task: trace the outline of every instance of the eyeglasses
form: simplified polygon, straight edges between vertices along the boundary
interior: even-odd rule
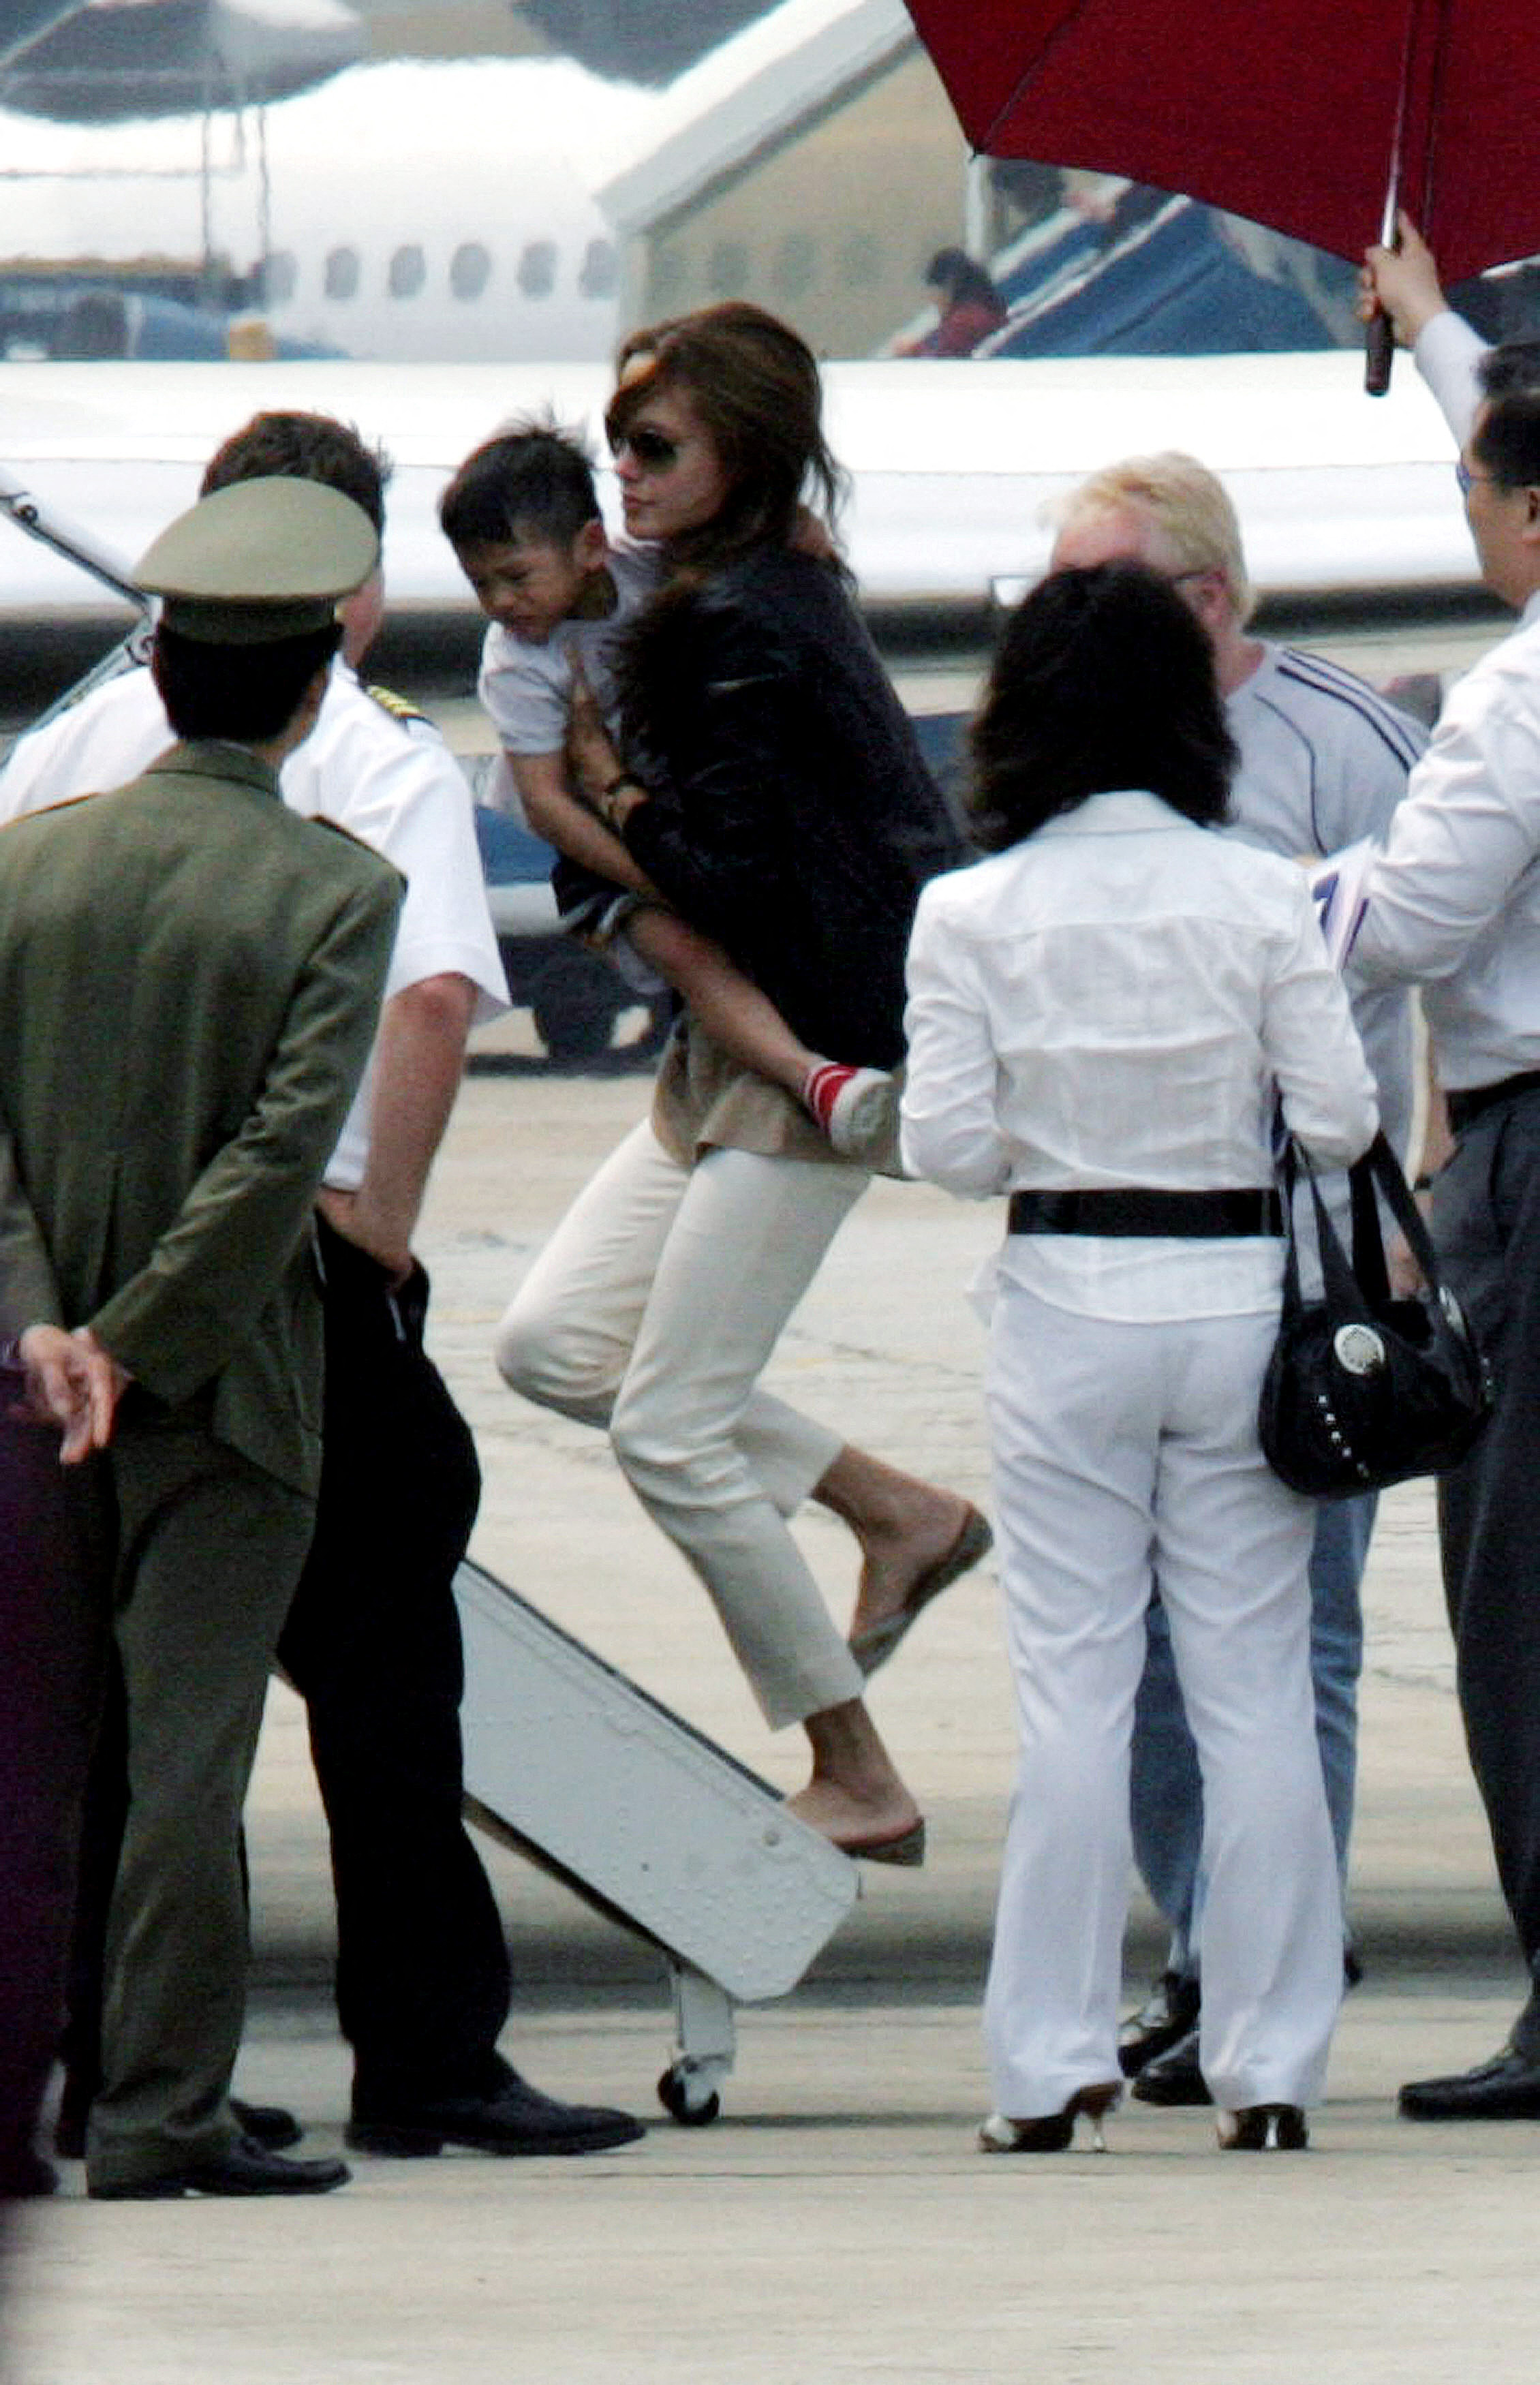
[[[620,428],[606,429],[612,455],[617,458],[628,451],[636,465],[645,471],[665,472],[678,461],[679,444],[658,431],[645,425],[630,431]]]
[[[1467,497],[1472,486],[1478,482],[1490,485],[1503,485],[1496,475],[1471,470],[1461,457],[1454,466],[1457,482],[1461,497]]]

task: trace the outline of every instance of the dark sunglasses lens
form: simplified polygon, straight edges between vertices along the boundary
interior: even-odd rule
[[[614,443],[617,454],[623,447],[628,448],[638,464],[647,468],[663,469],[674,464],[678,452],[675,443],[660,432],[644,426],[632,431],[620,433]]]

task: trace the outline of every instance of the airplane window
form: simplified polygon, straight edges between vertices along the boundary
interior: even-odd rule
[[[619,278],[619,260],[614,243],[603,239],[595,239],[588,243],[579,279],[579,286],[582,296],[593,299],[603,299],[615,295]]]
[[[265,260],[262,270],[262,284],[265,303],[269,305],[284,305],[294,297],[297,282],[297,263],[293,254],[285,251],[269,254]]]
[[[707,286],[716,297],[729,297],[741,294],[748,281],[748,258],[746,245],[739,241],[724,240],[715,243],[707,262]]]
[[[480,298],[485,290],[492,273],[492,261],[489,252],[481,243],[461,243],[455,251],[450,262],[449,278],[451,292],[457,299],[469,302]]]
[[[557,245],[549,241],[536,241],[528,244],[521,254],[517,274],[518,286],[525,297],[536,298],[550,295],[556,283]]]
[[[326,258],[324,271],[324,293],[330,299],[346,301],[357,296],[360,279],[360,259],[357,250],[348,245],[331,250]]]
[[[772,282],[777,294],[786,299],[794,299],[806,293],[815,279],[816,244],[812,235],[803,231],[793,231],[784,236],[777,245],[772,267]]]
[[[391,257],[388,271],[388,287],[393,298],[408,298],[419,293],[426,277],[426,267],[423,250],[419,244],[409,243],[397,248]]]
[[[857,233],[845,241],[841,256],[841,276],[847,285],[859,288],[875,286],[882,277],[882,251],[880,243],[871,235]]]

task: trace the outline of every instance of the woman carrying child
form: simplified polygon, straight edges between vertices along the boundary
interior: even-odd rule
[[[796,334],[756,307],[728,304],[632,338],[607,419],[630,533],[657,546],[661,583],[619,646],[617,670],[626,768],[591,701],[577,706],[580,787],[642,887],[723,950],[806,1050],[878,1071],[902,1060],[903,952],[920,886],[961,850],[832,556],[810,553],[799,507],[808,484],[830,505],[837,477],[822,436],[817,364]],[[812,1779],[792,1805],[848,1852],[895,1863],[921,1860],[924,1825],[862,1702],[863,1676],[892,1652],[923,1605],[988,1547],[988,1527],[967,1501],[898,1473],[759,1390],[758,1377],[839,1225],[870,1180],[839,1154],[790,1092],[745,1065],[687,1014],[666,1053],[652,1118],[624,1141],[571,1207],[502,1321],[497,1363],[524,1395],[607,1429],[632,1487],[703,1579],[770,1722],[801,1722],[812,1748]],[[865,1556],[850,1642],[842,1641],[784,1520],[810,1494],[850,1524]]]

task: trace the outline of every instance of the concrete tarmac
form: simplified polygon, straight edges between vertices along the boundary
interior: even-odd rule
[[[863,1900],[790,1999],[739,2014],[739,2061],[714,2127],[680,2130],[652,2099],[671,2029],[657,1957],[500,1848],[489,1853],[520,1981],[505,2050],[551,2090],[631,2105],[653,2122],[644,2144],[589,2160],[356,2159],[351,2187],[319,2201],[92,2205],[73,2165],[56,2201],[28,2208],[5,2309],[6,2385],[761,2385],[1031,2378],[1048,2385],[1109,2385],[1115,2379],[1530,2385],[1535,2372],[1534,2180],[1540,2126],[1414,2127],[1395,2117],[1396,2084],[1488,2054],[1502,2038],[1522,1989],[1459,1733],[1425,1485],[1388,1494],[1371,1562],[1353,1920],[1367,1978],[1347,2002],[1311,2153],[1298,2159],[1220,2158],[1208,2114],[1126,2107],[1109,2122],[1110,2154],[984,2160],[972,2135],[988,2104],[977,2017],[1014,1730],[990,1568],[949,1591],[873,1686],[873,1710],[929,1814],[932,1855],[918,1875],[867,1869]],[[499,1309],[563,1205],[647,1100],[644,1077],[559,1078],[507,1027],[462,1095],[419,1241],[434,1280],[433,1347],[478,1435],[487,1482],[476,1555],[780,1786],[802,1777],[796,1734],[767,1734],[695,1580],[643,1517],[596,1437],[518,1404],[496,1380],[487,1351]],[[920,1187],[880,1183],[862,1203],[781,1346],[773,1383],[883,1455],[986,1497],[980,1332],[963,1293],[999,1219]],[[333,1932],[324,1842],[295,1701],[275,1687],[250,1811],[256,1967],[241,2090],[297,2106],[313,2153],[339,2150],[349,2080],[327,1992]],[[797,1528],[842,1619],[853,1590],[852,1544],[818,1511]],[[1136,1898],[1128,1942],[1131,1999],[1159,1964],[1160,1935]]]

